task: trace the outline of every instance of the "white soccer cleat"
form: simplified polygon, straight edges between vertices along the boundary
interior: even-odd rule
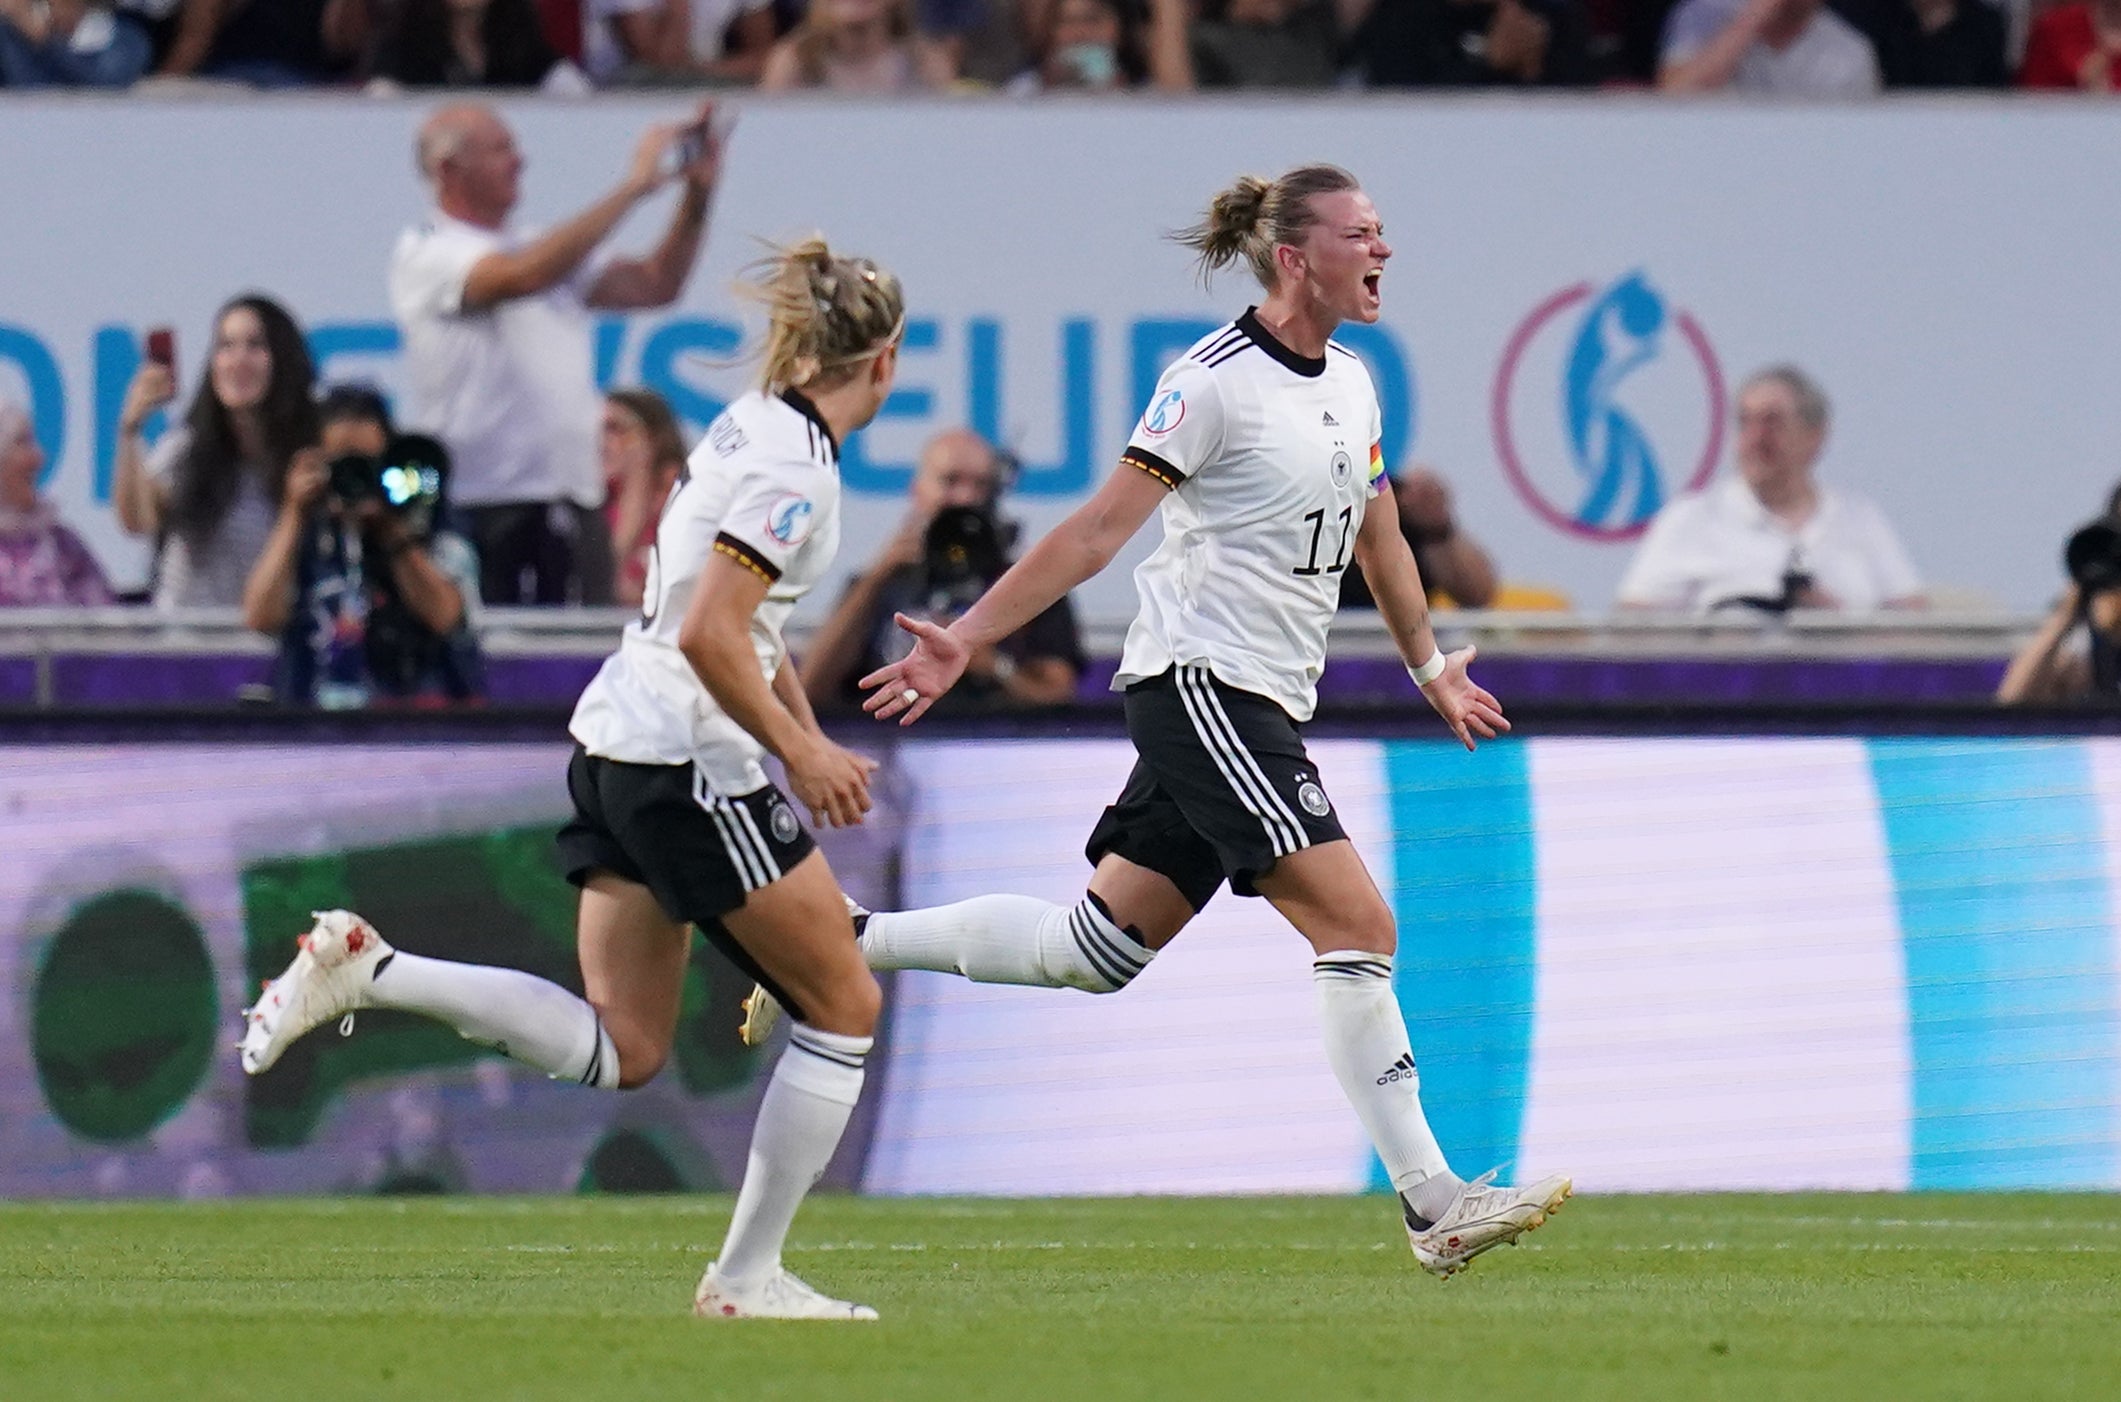
[[[1445,1278],[1464,1268],[1473,1258],[1497,1246],[1514,1243],[1521,1234],[1536,1229],[1573,1193],[1572,1179],[1560,1174],[1518,1187],[1492,1187],[1493,1171],[1466,1185],[1442,1217],[1423,1232],[1408,1226],[1410,1244],[1420,1266],[1434,1275]]]
[[[255,1076],[269,1069],[292,1043],[319,1025],[370,1005],[367,993],[379,963],[394,951],[366,920],[348,910],[314,911],[315,925],[299,941],[301,951],[282,976],[265,985],[254,1006],[245,1010],[245,1031],[239,1046],[244,1072]]]
[[[745,1318],[871,1321],[879,1319],[876,1309],[830,1297],[818,1292],[782,1267],[761,1281],[740,1287],[720,1276],[715,1265],[710,1264],[695,1293],[693,1314],[704,1319],[741,1319]]]
[[[747,1047],[764,1046],[783,1012],[780,1002],[762,985],[755,984],[751,993],[742,1002],[744,1016],[739,1028],[740,1041]],[[846,908],[859,936],[862,926],[872,913],[843,892]]]

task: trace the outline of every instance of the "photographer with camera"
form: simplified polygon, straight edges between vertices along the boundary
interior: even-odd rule
[[[468,621],[478,582],[476,558],[465,539],[442,526],[448,465],[446,452],[430,437],[393,434],[387,405],[372,388],[342,385],[327,393],[319,408],[320,445],[296,455],[272,532],[245,585],[243,603],[247,626],[281,641],[274,691],[282,703],[348,710],[378,700],[476,700],[484,691],[483,666]]]
[[[2054,703],[2094,699],[2121,700],[2121,484],[2108,499],[2105,515],[2075,530],[2066,544],[2063,563],[2071,580],[2058,603],[2032,639],[2013,658],[1999,686],[1996,699],[2001,704]]]
[[[851,580],[832,613],[813,635],[799,670],[812,707],[820,711],[857,708],[862,698],[857,679],[905,655],[913,637],[893,622],[897,612],[947,623],[968,609],[1008,567],[1015,525],[1000,519],[997,507],[1013,465],[981,436],[966,429],[948,429],[923,447],[903,522],[869,566]],[[1015,634],[973,656],[963,682],[949,697],[959,711],[987,711],[1057,705],[1072,699],[1085,662],[1072,609],[1065,597]]]

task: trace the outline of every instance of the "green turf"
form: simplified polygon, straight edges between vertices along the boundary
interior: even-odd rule
[[[188,1399],[459,1398],[736,1398],[1425,1399],[2121,1397],[2121,1202],[2091,1195],[1847,1196],[1578,1199],[1548,1227],[1447,1283],[1420,1275],[1380,1198],[1092,1201],[814,1200],[798,1224],[789,1262],[817,1285],[879,1306],[880,1326],[698,1323],[687,1315],[690,1289],[725,1224],[727,1199],[320,1201],[210,1205],[0,1205],[0,1397]]]

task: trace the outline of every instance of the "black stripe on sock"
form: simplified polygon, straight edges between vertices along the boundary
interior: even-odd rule
[[[1139,974],[1146,965],[1146,961],[1136,959],[1104,929],[1100,927],[1095,917],[1085,912],[1082,917],[1081,937],[1093,943],[1112,961],[1127,972],[1124,982]]]
[[[858,1053],[848,1053],[822,1045],[806,1037],[799,1031],[791,1032],[790,1043],[791,1047],[832,1063],[852,1069],[859,1070],[865,1068],[865,1057]]]
[[[602,1026],[600,1014],[593,1011],[593,1040],[591,1056],[588,1067],[579,1083],[586,1087],[596,1087],[600,1085],[602,1066],[602,1049],[604,1041],[604,1030]]]
[[[1081,912],[1079,908],[1069,911],[1068,920],[1070,931],[1079,950],[1098,976],[1115,989],[1123,985],[1128,980],[1110,958],[1096,947],[1087,934]]]

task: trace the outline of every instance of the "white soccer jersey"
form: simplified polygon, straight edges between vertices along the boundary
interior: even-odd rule
[[[1380,450],[1381,413],[1369,372],[1355,355],[1334,341],[1320,360],[1298,355],[1271,336],[1252,310],[1197,344],[1167,369],[1121,460],[1173,488],[1161,508],[1165,540],[1134,573],[1141,608],[1127,636],[1115,689],[1183,664],[1204,663],[1224,684],[1273,698],[1298,722],[1311,718],[1340,587],[1369,501],[1386,486]]]
[[[810,402],[794,390],[776,396],[754,391],[737,399],[711,424],[665,503],[651,554],[642,617],[627,626],[619,649],[605,662],[578,702],[569,729],[592,755],[634,763],[695,764],[715,792],[734,796],[754,791],[769,782],[761,765],[765,749],[716,704],[678,647],[679,630],[697,580],[712,555],[724,554],[766,579],[769,591],[752,618],[751,636],[761,670],[770,682],[787,655],[781,629],[798,600],[827,573],[836,552],[840,532],[837,442]]]

